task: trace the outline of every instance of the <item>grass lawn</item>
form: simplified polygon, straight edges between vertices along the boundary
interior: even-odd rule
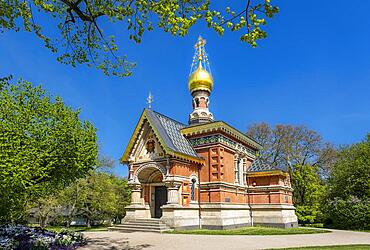
[[[354,230],[360,232],[365,232],[370,233],[370,229],[364,229],[362,230]]]
[[[308,250],[312,249],[319,250],[331,250],[331,249],[335,250],[339,249],[338,250],[346,249],[344,250],[366,250],[370,249],[370,245],[338,245],[336,246],[323,246],[309,247],[291,248],[279,248],[279,250]]]
[[[171,234],[191,234],[214,235],[278,235],[299,234],[307,234],[322,233],[326,233],[331,232],[328,230],[312,228],[289,228],[285,229],[281,228],[265,227],[245,227],[241,228],[234,229],[216,230],[201,229],[189,230],[177,230],[165,232]]]
[[[60,232],[63,229],[67,229],[71,231],[77,232],[94,231],[107,231],[107,226],[93,226],[89,228],[85,226],[71,226],[68,228],[61,226],[49,226],[45,229],[56,232]]]

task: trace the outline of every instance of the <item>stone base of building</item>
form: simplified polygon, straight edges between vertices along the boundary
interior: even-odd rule
[[[254,225],[271,226],[276,227],[289,228],[298,226],[297,218],[295,214],[295,208],[291,205],[277,205],[269,204],[251,205],[252,212],[248,204],[236,204],[214,203],[202,203],[200,212],[201,218],[199,220],[199,209],[198,205],[193,204],[188,207],[184,207],[180,205],[173,204],[169,204],[162,206],[162,216],[160,220],[165,224],[172,229],[182,230],[199,228],[200,223],[204,229],[227,229],[243,227]],[[126,215],[124,220],[147,219],[151,218],[150,209],[148,205],[131,205],[126,208]],[[253,224],[251,218],[251,213],[253,218]]]
[[[162,207],[162,214],[161,221],[171,228],[174,229],[184,230],[187,229],[194,229],[199,228],[199,210],[197,206],[181,207],[183,206],[177,205],[165,205],[163,206]]]
[[[139,205],[130,205],[125,207],[126,213],[126,217],[125,215],[124,220],[129,220],[142,219],[146,219],[151,218],[151,216],[150,207],[147,205],[143,205],[137,204]]]
[[[295,214],[295,207],[292,205],[284,205],[262,204],[256,204],[252,205],[251,204],[253,220],[253,225],[269,226],[287,228],[298,227],[298,222],[297,218]]]
[[[234,204],[212,203],[202,204],[201,206],[202,228],[211,229],[228,229],[249,226],[251,225],[250,212],[249,206],[246,204]]]
[[[188,207],[183,207],[176,205],[166,205],[162,207],[163,213],[161,220],[163,222],[168,226],[174,229],[182,230],[189,229],[198,229],[201,222],[202,228],[211,229],[225,229],[243,227],[252,225],[251,224],[248,205],[215,204],[210,203],[208,204],[202,204],[200,213],[201,217],[201,221],[199,218],[199,209],[198,205],[192,205]]]

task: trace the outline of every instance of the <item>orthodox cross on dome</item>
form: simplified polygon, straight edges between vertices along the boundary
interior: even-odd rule
[[[151,109],[152,107],[153,99],[153,97],[150,91],[149,94],[147,98],[147,100],[148,108]]]
[[[198,68],[203,68],[209,72],[210,74],[211,72],[210,65],[208,60],[208,56],[205,49],[206,42],[207,41],[200,36],[199,35],[198,40],[194,46],[195,50],[194,57],[193,55],[193,60],[191,66],[190,74]]]

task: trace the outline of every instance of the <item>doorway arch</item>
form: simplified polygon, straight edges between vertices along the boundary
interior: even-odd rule
[[[166,187],[164,181],[166,174],[166,168],[160,165],[152,163],[141,165],[134,174],[137,181],[141,186],[141,192],[142,190],[141,196],[144,201],[145,205],[149,205],[151,217],[158,218],[162,217],[162,211],[161,207],[167,203],[168,196]]]

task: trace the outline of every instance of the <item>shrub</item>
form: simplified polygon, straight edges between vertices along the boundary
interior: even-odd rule
[[[328,205],[328,218],[325,223],[327,227],[328,226],[340,229],[370,229],[370,199],[366,199],[360,200],[355,197],[351,197],[353,198],[348,200],[336,199]]]
[[[65,250],[74,249],[87,243],[82,234],[65,230],[59,233],[52,232],[39,228],[33,228],[20,225],[4,225],[0,227],[0,249],[8,250],[13,249],[19,250],[24,249],[32,249],[43,250],[52,249]]]

